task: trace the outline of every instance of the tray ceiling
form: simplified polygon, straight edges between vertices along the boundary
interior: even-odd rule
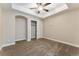
[[[39,15],[36,11],[38,10],[33,10],[29,9],[32,8],[36,6],[36,4],[34,3],[15,3],[17,4],[12,4],[12,8],[20,11],[23,12],[36,16],[41,18],[45,18],[49,16],[53,15],[62,11],[68,9],[68,8],[67,4],[63,3],[52,3],[49,5],[44,7],[50,11],[48,12],[46,12],[42,10],[41,9]]]

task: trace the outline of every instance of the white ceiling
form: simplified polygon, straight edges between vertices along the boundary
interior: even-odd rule
[[[28,5],[32,5],[29,7],[32,7],[34,5],[30,3],[19,3],[15,4],[14,2],[14,4],[10,3],[0,3],[0,7],[4,8],[6,10],[12,10],[16,9],[18,11],[23,12],[27,14],[28,14],[39,17],[44,19],[45,18],[49,16],[53,15],[62,11],[63,13],[63,10],[67,11],[68,10],[77,9],[78,8],[79,10],[79,3],[68,3],[64,4],[60,3],[55,3],[55,8],[54,5],[53,3],[50,7],[48,7],[51,11],[49,13],[45,13],[39,14],[39,15],[34,12],[34,11],[28,9],[30,8],[25,8],[30,6]],[[57,7],[57,5],[58,5],[58,6]]]
[[[68,9],[68,8],[67,4],[63,3],[53,3],[45,7],[45,8],[49,10],[49,12],[46,12],[41,10],[41,12],[39,14],[35,12],[38,10],[31,10],[30,8],[37,6],[34,4],[36,3],[15,3],[17,4],[12,4],[12,8],[26,13],[36,16],[41,18],[45,18],[49,16],[53,15],[64,10]]]

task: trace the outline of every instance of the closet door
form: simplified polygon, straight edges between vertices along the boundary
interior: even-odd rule
[[[36,21],[31,21],[31,37],[32,39],[36,39],[37,35],[36,32],[37,34],[37,28],[36,24],[37,26]]]

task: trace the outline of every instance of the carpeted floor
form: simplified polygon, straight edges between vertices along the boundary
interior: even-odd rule
[[[74,47],[60,43],[53,41],[45,39],[41,39],[37,40],[33,40],[29,42],[25,41],[20,41],[15,43],[17,44],[10,46],[6,47],[1,50],[0,53],[1,56],[79,56],[79,48]]]

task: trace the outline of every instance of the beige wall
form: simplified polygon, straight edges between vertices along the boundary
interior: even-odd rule
[[[78,45],[79,47],[79,9],[74,9],[76,10],[69,11],[55,15],[56,16],[52,16],[50,17],[45,19],[44,22],[44,31],[43,29],[44,33],[44,37],[46,38],[55,39],[56,40],[65,42],[70,43],[74,45]]]
[[[19,15],[22,16],[26,17],[28,20],[27,19],[28,24],[27,22],[28,26],[27,24],[28,30],[27,28],[28,32],[27,30],[28,34],[28,38],[29,40],[28,41],[32,40],[31,39],[31,20],[37,21],[38,25],[37,23],[37,34],[38,38],[42,38],[43,33],[42,35],[42,28],[43,30],[42,25],[42,20],[38,18],[24,13],[14,10],[9,9],[7,10],[3,8],[0,8],[0,48],[11,45],[11,44],[15,44],[15,40],[16,42],[15,37],[16,33],[15,32],[15,23],[16,21],[15,16]],[[2,9],[2,10],[1,11],[1,9]],[[40,26],[40,24],[41,24],[41,25]],[[26,38],[26,40],[27,40],[27,39]]]
[[[3,29],[2,27],[3,31],[3,42],[2,46],[5,46],[11,44],[15,42],[15,18],[14,14],[12,10],[7,10],[2,8],[2,14],[3,20],[2,18],[3,22],[2,25],[3,23]]]
[[[3,20],[2,15],[2,9],[0,5],[0,48],[3,43],[3,23],[2,25],[3,21],[2,18]]]

